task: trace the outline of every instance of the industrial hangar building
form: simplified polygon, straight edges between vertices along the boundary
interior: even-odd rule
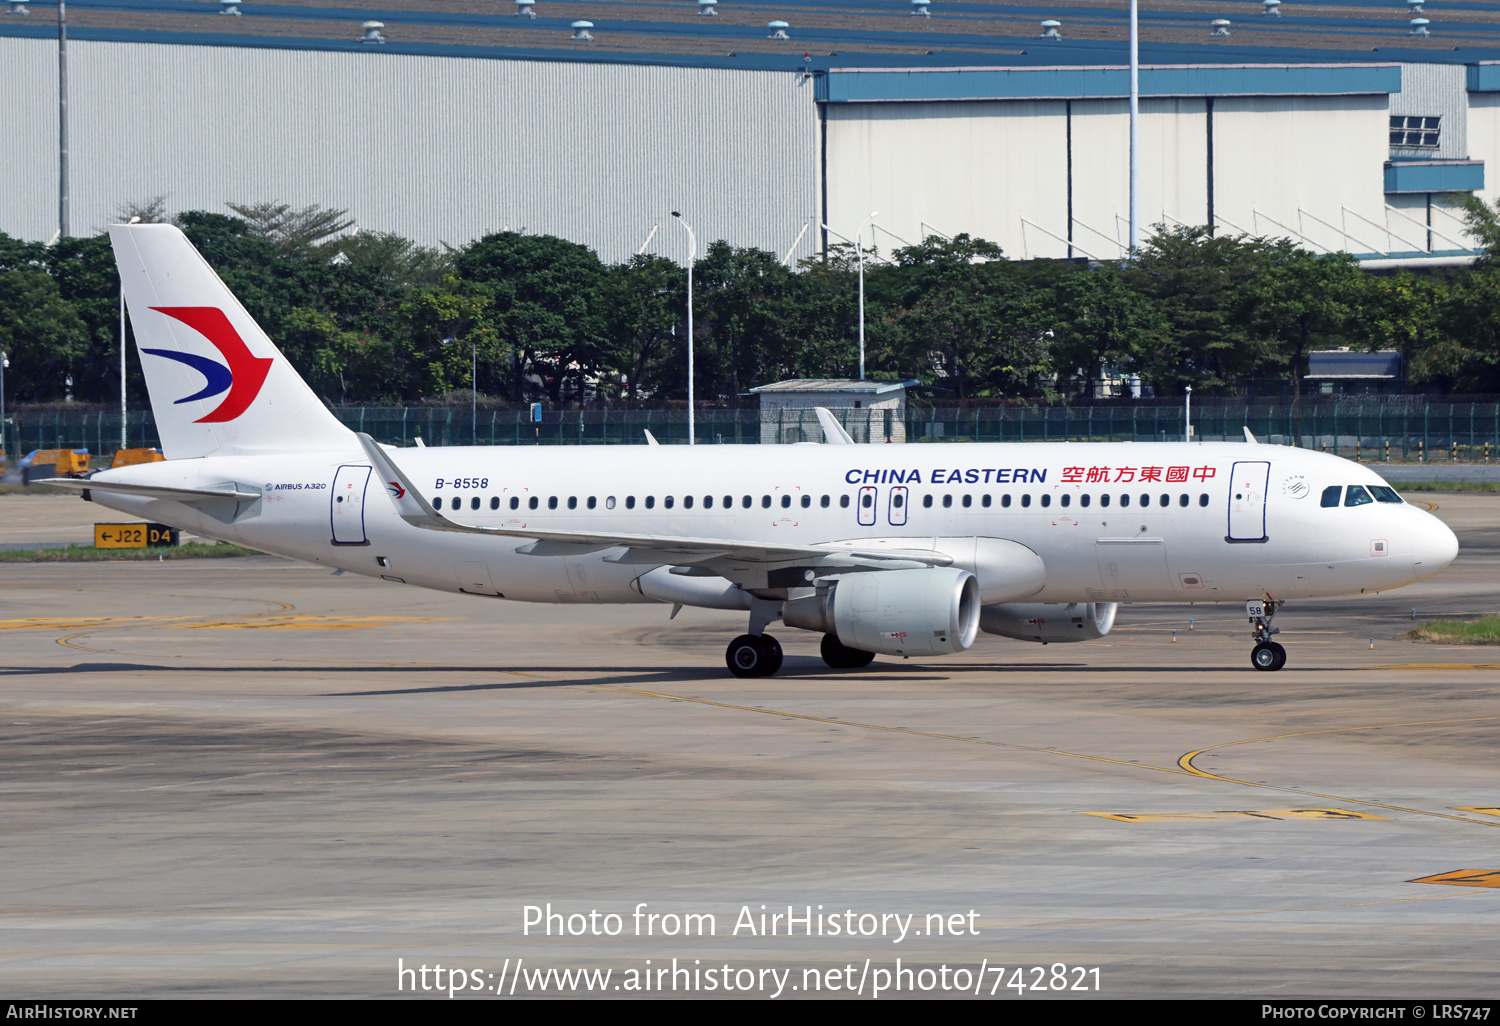
[[[76,0],[68,5],[69,215],[73,235],[98,231],[123,204],[164,194],[172,211],[269,200],[347,209],[361,226],[454,246],[505,227],[586,242],[611,262],[645,251],[685,260],[686,240],[669,215],[680,209],[702,238],[764,248],[793,261],[853,235],[874,210],[873,240],[883,252],[931,234],[969,233],[998,242],[1010,257],[1120,257],[1128,213],[1127,6],[1071,0],[1041,6],[967,0],[408,0],[396,11],[375,0],[244,2],[201,0]],[[1140,163],[1142,220],[1296,239],[1317,251],[1347,249],[1371,264],[1452,262],[1472,256],[1453,211],[1456,193],[1494,199],[1500,147],[1500,5],[1459,0],[1328,0],[1158,0],[1142,12]],[[13,0],[0,21],[0,62],[11,85],[0,157],[0,231],[47,240],[59,228],[58,45],[53,4]]]

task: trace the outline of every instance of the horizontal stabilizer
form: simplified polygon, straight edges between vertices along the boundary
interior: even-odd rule
[[[196,489],[128,483],[82,478],[49,478],[37,480],[31,483],[56,486],[86,492],[99,491],[175,501],[196,505],[251,502],[261,498],[261,492],[244,490],[231,483],[218,488]]]

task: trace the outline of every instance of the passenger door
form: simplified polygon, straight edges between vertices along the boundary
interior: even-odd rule
[[[875,486],[865,486],[860,488],[857,500],[857,521],[862,526],[872,526],[876,523],[878,490]]]
[[[1230,479],[1228,527],[1227,541],[1258,542],[1266,541],[1266,503],[1270,463],[1261,461],[1242,461],[1233,464]]]
[[[365,493],[372,470],[369,466],[346,466],[337,469],[330,502],[332,542],[336,545],[367,545],[363,509]]]

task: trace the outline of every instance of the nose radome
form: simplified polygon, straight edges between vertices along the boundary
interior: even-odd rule
[[[1415,530],[1412,541],[1413,569],[1417,580],[1423,580],[1436,575],[1449,566],[1457,556],[1459,545],[1456,535],[1447,525],[1434,516],[1427,514],[1425,523]]]

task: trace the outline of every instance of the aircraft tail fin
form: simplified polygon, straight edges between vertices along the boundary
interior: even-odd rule
[[[167,224],[110,225],[109,230],[163,452],[168,459],[359,448],[354,436],[323,404],[179,229]]]

